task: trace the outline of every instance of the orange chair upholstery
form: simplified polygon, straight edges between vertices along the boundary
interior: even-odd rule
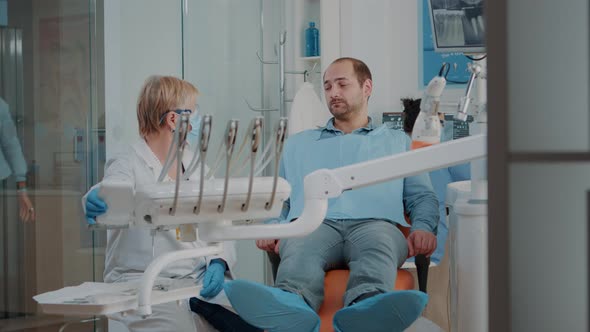
[[[332,270],[327,272],[324,281],[324,300],[319,310],[318,314],[321,320],[320,332],[333,332],[334,330],[332,322],[334,314],[343,307],[343,299],[349,276],[349,270]],[[397,290],[409,290],[414,289],[414,279],[410,272],[400,269],[398,272],[394,289]]]

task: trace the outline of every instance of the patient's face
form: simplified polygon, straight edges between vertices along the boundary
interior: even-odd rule
[[[360,85],[354,72],[353,65],[348,61],[331,64],[326,71],[324,75],[324,91],[328,107],[333,116],[337,118],[347,118],[355,113],[359,113],[366,100],[362,86]]]

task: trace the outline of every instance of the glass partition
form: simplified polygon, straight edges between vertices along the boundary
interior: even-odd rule
[[[104,163],[104,121],[96,106],[96,73],[95,4],[93,0],[76,1],[66,0],[2,0],[0,8],[3,18],[0,22],[0,287],[0,330],[9,331],[89,331],[102,326],[101,320],[43,315],[32,296],[87,281],[101,280],[104,257],[98,248],[104,244],[104,234],[89,231],[83,218],[81,198],[88,188],[100,176]]]
[[[279,83],[278,46],[279,36],[284,27],[284,18],[285,6],[284,1],[264,0],[231,1],[185,0],[183,4],[183,74],[185,79],[195,84],[202,93],[198,101],[201,113],[213,115],[213,128],[210,149],[206,163],[212,168],[217,153],[222,143],[222,136],[230,119],[239,119],[239,133],[237,145],[241,143],[251,120],[257,116],[264,116],[265,142],[269,142],[270,136],[279,120]],[[264,257],[262,252],[254,247],[254,241],[239,241],[237,245],[239,255],[238,260],[237,273],[239,277],[264,282]],[[215,175],[225,176],[225,167],[221,167]],[[250,108],[275,110],[258,112]],[[246,175],[246,167],[240,175]],[[241,160],[247,156],[244,152]]]

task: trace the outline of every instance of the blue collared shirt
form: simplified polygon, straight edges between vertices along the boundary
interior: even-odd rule
[[[17,136],[17,131],[13,121],[9,109],[9,105],[4,100],[0,98],[0,179],[5,179],[13,173],[17,182],[26,181],[27,166],[21,147],[20,142]]]
[[[409,151],[410,141],[406,134],[400,131],[391,129],[384,125],[375,126],[370,117],[368,125],[347,134],[334,127],[333,118],[325,126],[317,129],[304,131],[290,137],[285,144],[280,166],[280,175],[288,181],[292,188],[291,195],[284,207],[278,222],[287,222],[299,217],[303,209],[303,180],[306,175],[316,170],[324,168],[332,169]],[[351,219],[381,219],[407,226],[404,216],[404,211],[408,213],[412,222],[412,230],[424,230],[436,233],[439,216],[437,199],[427,173],[377,184],[345,192],[337,198],[330,199],[326,219],[340,220]]]

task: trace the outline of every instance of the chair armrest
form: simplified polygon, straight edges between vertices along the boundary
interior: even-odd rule
[[[415,257],[415,263],[417,270],[417,276],[418,280],[419,290],[427,294],[427,289],[428,271],[430,263],[430,259],[425,256],[421,254]]]

